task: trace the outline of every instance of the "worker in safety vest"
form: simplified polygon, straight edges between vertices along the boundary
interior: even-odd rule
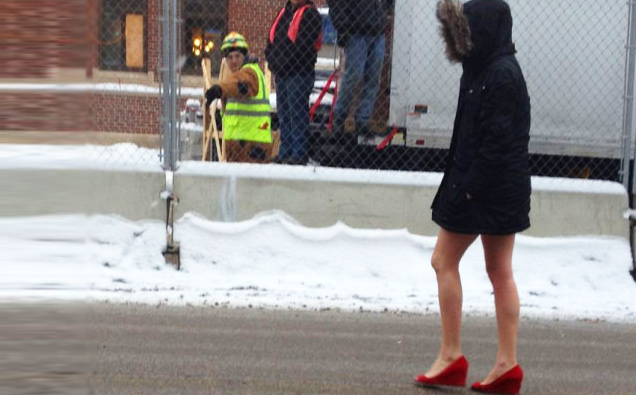
[[[309,108],[310,95],[314,86],[317,54],[322,44],[322,19],[314,3],[309,0],[288,0],[278,13],[271,26],[265,53],[270,68],[275,77],[276,91],[277,112],[281,135],[281,143],[280,150],[276,163],[303,165],[308,162]]]
[[[269,88],[266,84],[264,74],[258,64],[258,59],[248,56],[249,46],[244,37],[236,32],[232,32],[224,38],[221,48],[222,53],[226,60],[229,72],[224,79],[206,91],[205,95],[208,107],[216,99],[222,99],[223,103],[222,119],[223,131],[223,137],[226,142],[226,157],[229,162],[242,162],[265,163],[269,161],[272,143],[270,106],[269,97]]]

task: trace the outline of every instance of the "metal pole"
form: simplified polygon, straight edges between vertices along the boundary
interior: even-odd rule
[[[181,158],[181,131],[180,110],[181,88],[181,71],[185,61],[185,57],[182,52],[182,34],[183,30],[182,15],[182,9],[183,3],[178,0],[174,0],[175,17],[174,20],[174,45],[175,73],[174,77],[175,87],[175,110],[174,112],[175,126],[173,138],[173,145],[174,153],[173,157],[174,169],[175,171]]]
[[[163,104],[163,139],[164,161],[163,165],[166,170],[175,171],[177,162],[176,155],[179,146],[175,142],[177,131],[177,123],[178,119],[177,108],[177,99],[176,54],[177,12],[177,0],[163,0],[163,28],[162,43],[163,53],[162,82]]]
[[[169,147],[168,139],[170,131],[169,118],[169,91],[170,91],[168,67],[169,61],[169,21],[170,17],[169,6],[169,0],[163,0],[162,9],[163,13],[162,18],[162,59],[161,70],[162,78],[161,89],[163,105],[162,124],[162,139],[164,155],[164,168],[168,168],[169,161],[168,157]]]
[[[621,180],[626,189],[632,194],[630,187],[630,177],[636,176],[632,170],[632,137],[633,115],[634,93],[634,85],[636,61],[636,30],[633,25],[636,21],[636,5],[633,0],[628,2],[629,8],[628,37],[627,35],[625,78],[623,120],[622,136],[623,144],[623,149],[621,169]]]
[[[179,244],[174,241],[174,206],[178,201],[174,189],[174,172],[177,166],[178,156],[178,121],[177,104],[178,96],[177,55],[177,0],[163,0],[162,41],[162,58],[163,62],[161,70],[162,78],[161,91],[163,102],[163,149],[164,153],[163,164],[166,176],[166,190],[161,194],[166,200],[167,207],[166,226],[166,246],[163,253],[166,263],[174,265],[178,270],[180,266],[180,251]]]
[[[172,9],[171,28],[171,32],[170,36],[171,42],[171,90],[172,94],[171,101],[172,108],[171,117],[171,147],[172,151],[170,157],[170,170],[177,171],[179,144],[179,91],[179,69],[177,64],[178,56],[177,46],[179,12],[179,0],[172,0],[171,9]]]
[[[636,181],[636,171],[632,158],[636,158],[636,152],[632,152],[632,135],[633,119],[634,89],[636,62],[636,29],[634,25],[636,22],[636,2],[632,0],[628,2],[629,10],[628,35],[625,78],[624,106],[623,129],[623,152],[621,170],[621,175],[622,181],[628,192],[628,203],[630,208],[634,207],[633,189]],[[636,279],[636,219],[630,217],[629,222],[629,235],[632,254],[632,268],[630,272],[635,281]]]

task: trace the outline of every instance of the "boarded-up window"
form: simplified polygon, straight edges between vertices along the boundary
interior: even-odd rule
[[[144,19],[143,15],[128,14],[126,17],[125,29],[126,45],[126,67],[131,68],[144,68]]]
[[[143,71],[147,68],[148,60],[148,50],[147,46],[148,40],[148,0],[100,0],[100,68],[108,70],[120,70]]]

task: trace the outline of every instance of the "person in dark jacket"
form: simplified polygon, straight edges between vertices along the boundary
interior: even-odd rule
[[[461,350],[461,323],[462,293],[459,272],[460,259],[469,246],[480,236],[485,255],[486,269],[493,287],[498,331],[498,348],[494,366],[484,380],[473,384],[472,389],[483,392],[518,394],[524,373],[517,362],[516,347],[519,319],[519,299],[512,271],[512,256],[515,234],[529,228],[530,195],[531,191],[528,148],[530,125],[530,101],[523,73],[515,57],[515,47],[512,41],[512,17],[508,4],[502,0],[470,0],[462,6],[455,0],[443,0],[438,3],[437,13],[449,60],[462,63],[463,73],[461,78],[458,105],[444,176],[432,206],[432,218],[441,228],[431,261],[437,276],[442,327],[441,346],[437,358],[428,372],[415,378],[417,383],[423,385],[465,385],[468,364]]]
[[[315,82],[315,65],[317,58],[317,53],[322,43],[321,31],[322,19],[313,2],[308,0],[289,0],[278,14],[271,28],[265,53],[270,68],[275,78],[276,88],[277,112],[281,137],[281,144],[279,154],[276,162],[290,164],[306,164],[308,160],[308,154],[307,143],[309,131],[309,98]]]
[[[338,35],[338,45],[344,48],[345,54],[345,70],[339,88],[337,101],[334,110],[332,129],[335,133],[343,132],[346,119],[353,103],[355,91],[359,83],[363,81],[359,105],[355,114],[356,132],[365,135],[371,132],[369,123],[381,82],[381,74],[385,52],[385,37],[389,12],[392,8],[394,0],[326,0],[329,7],[329,14]]]

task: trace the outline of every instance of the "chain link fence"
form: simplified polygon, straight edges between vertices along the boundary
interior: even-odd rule
[[[318,0],[303,15],[282,11],[287,0],[91,0],[97,47],[93,51],[92,119],[101,142],[132,143],[149,149],[133,156],[120,144],[121,150],[104,151],[104,155],[118,155],[131,162],[162,161],[166,141],[161,135],[167,130],[178,134],[173,146],[180,161],[202,161],[205,148],[212,152],[205,160],[224,160],[225,152],[217,152],[211,119],[206,108],[202,60],[209,59],[211,82],[230,90],[232,73],[221,52],[223,38],[233,30],[243,35],[249,46],[247,58],[258,63],[267,86],[271,113],[271,145],[265,156],[248,150],[242,161],[255,161],[272,165],[277,163],[408,171],[441,171],[450,141],[462,67],[448,63],[435,14],[437,0]],[[509,0],[514,19],[513,38],[532,99],[531,170],[533,175],[620,180],[624,146],[625,90],[626,43],[629,30],[629,4],[623,1],[566,0],[558,2]],[[172,36],[165,28],[164,7],[173,3],[176,11]],[[176,110],[170,115],[164,98],[168,92],[175,92]],[[166,88],[168,61],[172,61],[173,88]],[[174,57],[166,57],[166,40],[174,40]],[[223,116],[217,115],[220,140],[228,125],[223,125]],[[349,3],[349,11],[335,13],[339,3]],[[338,31],[337,26],[348,26],[349,32]]]
[[[530,148],[532,156],[532,173],[536,175],[611,179],[618,179],[621,151],[625,46],[629,8],[624,1],[532,1],[509,0],[514,19],[513,38],[518,52],[517,56],[525,74],[532,102],[532,122]],[[414,144],[424,148],[447,148],[449,144],[456,104],[461,67],[449,65],[443,53],[443,44],[436,33],[437,25],[434,13],[435,1],[398,0],[396,3],[391,61],[392,70],[390,102],[385,103],[390,109],[390,123],[406,127],[407,146]],[[413,110],[420,104],[428,107],[424,115]]]
[[[162,155],[162,124],[163,114],[161,80],[163,30],[161,25],[163,12],[161,0],[88,0],[88,15],[93,24],[89,33],[94,43],[91,55],[91,79],[93,83],[89,96],[91,125],[96,149],[95,154],[99,159],[123,164],[160,163]]]

